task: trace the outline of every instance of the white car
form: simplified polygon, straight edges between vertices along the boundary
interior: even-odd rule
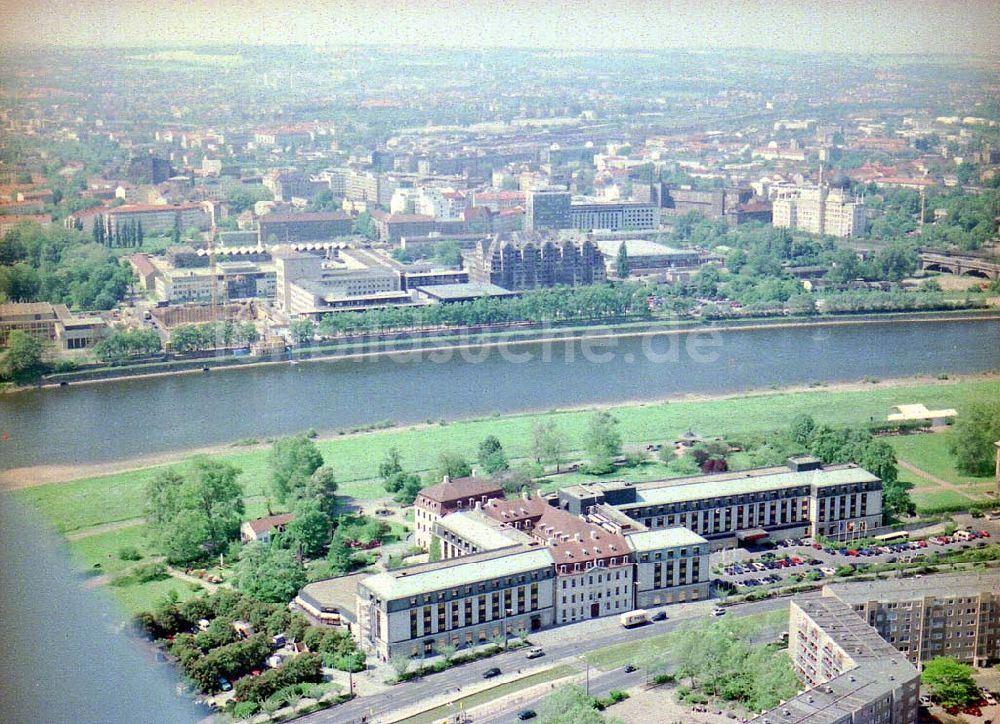
[[[818,570],[826,576],[834,576],[836,573],[835,569],[828,567],[823,567]]]
[[[714,616],[720,616],[725,615],[726,611],[726,609],[721,607],[717,607],[713,609],[712,614]]]

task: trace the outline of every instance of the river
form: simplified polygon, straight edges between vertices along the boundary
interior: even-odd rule
[[[0,470],[44,464],[99,463],[229,442],[251,437],[261,439],[315,428],[322,431],[389,420],[402,423],[669,397],[688,393],[715,394],[790,385],[942,373],[974,373],[1000,368],[1000,321],[972,320],[957,322],[883,323],[816,327],[790,327],[623,338],[598,345],[579,341],[431,353],[412,357],[308,362],[47,388],[0,396]]]

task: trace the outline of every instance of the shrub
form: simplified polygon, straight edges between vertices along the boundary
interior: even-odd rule
[[[125,561],[137,561],[143,557],[135,546],[125,546],[119,549],[118,554],[119,559]]]
[[[653,681],[655,684],[660,685],[671,683],[675,681],[677,677],[673,674],[665,673],[654,675]]]
[[[111,585],[119,587],[142,584],[154,581],[169,579],[169,575],[163,563],[151,563],[136,566],[127,574],[119,576],[112,581]]]
[[[233,707],[232,714],[235,719],[240,720],[244,720],[249,719],[256,715],[260,710],[260,705],[254,701],[243,701],[238,703]]]

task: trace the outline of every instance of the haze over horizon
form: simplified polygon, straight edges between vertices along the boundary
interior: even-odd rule
[[[850,0],[836,4],[820,4],[798,0],[776,0],[765,8],[755,3],[683,0],[655,3],[644,0],[617,5],[591,0],[538,4],[515,0],[500,7],[482,0],[405,3],[397,0],[325,0],[310,8],[285,8],[257,0],[186,3],[172,2],[130,7],[85,0],[68,7],[52,0],[8,5],[4,8],[5,28],[0,37],[8,47],[167,47],[220,45],[417,45],[429,47],[530,47],[579,50],[614,48],[631,49],[761,49],[878,54],[945,54],[998,55],[996,37],[1000,36],[1000,3],[985,0],[908,2],[889,0],[875,4]]]

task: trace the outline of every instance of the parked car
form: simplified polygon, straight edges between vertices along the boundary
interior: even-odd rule
[[[535,718],[537,715],[535,711],[530,709],[526,709],[519,712],[517,716],[519,720],[527,720]]]
[[[539,647],[536,647],[529,650],[527,654],[526,658],[530,659],[534,659],[546,655],[543,649]]]
[[[482,678],[486,679],[495,677],[501,675],[501,669],[497,667],[493,667],[483,672]]]
[[[224,677],[220,676],[217,680],[219,687],[222,691],[227,692],[232,690],[232,685],[228,679]]]
[[[636,671],[637,667],[630,663],[624,666],[624,669],[625,673],[631,673]]]
[[[726,609],[721,607],[715,607],[713,610],[712,615],[715,616],[720,616],[725,615],[726,611]]]
[[[655,613],[651,618],[652,621],[663,621],[667,619],[667,615],[662,611]]]

